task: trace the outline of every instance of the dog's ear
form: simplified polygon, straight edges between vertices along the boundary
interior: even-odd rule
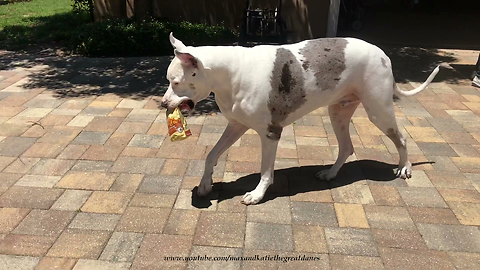
[[[186,47],[181,41],[177,39],[173,36],[173,32],[171,32],[169,36],[169,39],[171,44],[174,49],[181,51],[185,49]]]
[[[176,57],[180,60],[181,60],[182,64],[188,67],[198,68],[198,66],[199,60],[188,52],[180,52],[179,50],[175,49],[174,52]]]
[[[200,59],[187,52],[179,52],[178,50],[174,50],[175,56],[181,61],[183,66],[195,68],[201,70],[210,70],[210,68],[204,66]]]

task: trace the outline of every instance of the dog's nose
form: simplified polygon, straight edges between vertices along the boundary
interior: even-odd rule
[[[163,100],[161,103],[161,107],[166,108],[168,108],[168,102]]]

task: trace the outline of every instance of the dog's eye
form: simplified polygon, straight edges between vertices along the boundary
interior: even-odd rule
[[[193,72],[192,77],[195,77],[196,75],[196,73],[194,73]]]

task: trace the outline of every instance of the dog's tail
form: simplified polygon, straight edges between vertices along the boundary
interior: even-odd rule
[[[430,84],[437,74],[441,68],[449,69],[453,69],[451,66],[446,63],[441,63],[436,67],[424,83],[420,86],[412,90],[408,91],[405,91],[401,90],[395,83],[394,89],[395,93],[401,96],[412,96],[424,90]]]

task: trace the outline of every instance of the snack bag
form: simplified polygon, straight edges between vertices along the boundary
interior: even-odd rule
[[[170,114],[167,110],[167,113],[168,131],[171,141],[178,141],[183,140],[191,136],[191,131],[188,129],[186,121],[179,109],[180,108],[175,108]]]

